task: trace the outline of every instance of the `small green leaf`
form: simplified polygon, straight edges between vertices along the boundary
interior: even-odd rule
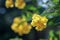
[[[56,34],[60,34],[60,30],[56,32],[58,33]]]
[[[54,37],[54,31],[52,30],[50,30],[49,35],[50,37]]]
[[[51,21],[47,23],[49,24],[47,25],[51,26],[55,24],[55,23]]]
[[[31,10],[34,11],[38,9],[32,5],[28,5],[27,8],[29,10]]]
[[[32,17],[32,13],[28,12],[27,13],[27,20],[30,21]]]

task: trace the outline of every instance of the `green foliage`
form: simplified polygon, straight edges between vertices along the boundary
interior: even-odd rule
[[[58,40],[58,38],[56,37],[54,37],[54,40]]]
[[[59,35],[60,35],[60,31],[59,29],[56,33]]]
[[[54,37],[54,31],[52,30],[50,30],[49,35],[50,37]]]
[[[59,37],[59,32],[58,34],[59,31],[50,30],[49,33],[49,38],[52,37],[52,40],[58,40],[59,39],[58,35]],[[57,33],[57,34],[56,35],[56,33]]]
[[[21,38],[12,38],[9,40],[24,40]]]
[[[55,4],[59,2],[59,0],[52,0]]]
[[[32,5],[28,5],[27,8],[27,10],[31,10],[34,11],[38,9],[36,7]]]
[[[51,21],[47,24],[50,26],[52,26],[53,25],[54,27],[54,22]]]
[[[28,21],[30,21],[32,18],[32,13],[30,12],[25,13],[28,15],[26,16]]]

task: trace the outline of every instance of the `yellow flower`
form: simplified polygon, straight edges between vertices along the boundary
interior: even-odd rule
[[[25,21],[23,20],[19,17],[15,17],[13,21],[13,25],[12,23],[11,28],[14,32],[16,32],[17,34],[19,25],[22,21]]]
[[[27,23],[26,21],[25,23],[24,23],[20,25],[19,26],[18,31],[19,29],[18,33],[21,35],[24,34],[28,34],[30,31],[32,27],[28,24]]]
[[[32,28],[28,23],[27,24],[26,18],[22,17],[24,18],[17,17],[15,18],[14,18],[12,26],[11,24],[11,29],[15,32],[22,36],[24,34],[28,34]]]
[[[32,24],[33,28],[34,26],[37,31],[41,31],[46,28],[46,26],[48,19],[45,17],[41,16],[37,14],[34,14],[32,18],[31,26]]]
[[[11,9],[14,5],[13,4],[13,0],[6,0],[5,5],[8,9],[9,8],[11,7]]]
[[[19,9],[24,9],[25,5],[26,7],[26,2],[25,4],[24,0],[16,0],[15,4],[15,8],[16,7]]]

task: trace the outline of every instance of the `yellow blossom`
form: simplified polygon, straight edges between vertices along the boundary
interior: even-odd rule
[[[26,5],[27,4],[23,1],[25,0],[16,0],[15,4],[15,8],[16,7],[19,9],[23,9]]]
[[[31,26],[32,24],[33,28],[34,26],[37,31],[41,31],[46,28],[46,26],[48,19],[45,17],[41,16],[37,14],[34,14],[32,18]]]
[[[32,27],[28,24],[27,23],[28,22],[23,23],[22,25],[19,25],[18,31],[19,29],[18,33],[21,35],[24,34],[28,34],[30,31]]]
[[[23,20],[19,17],[15,17],[13,21],[13,25],[12,23],[11,28],[14,32],[16,32],[17,34],[19,25]]]
[[[15,18],[14,18],[12,26],[11,24],[11,29],[15,32],[22,36],[24,34],[28,34],[30,31],[32,27],[29,25],[24,17],[23,18],[17,17]],[[22,22],[23,22],[23,23],[22,24]]]
[[[13,4],[13,0],[6,0],[5,5],[8,9],[9,8],[11,7],[11,9],[14,5]]]

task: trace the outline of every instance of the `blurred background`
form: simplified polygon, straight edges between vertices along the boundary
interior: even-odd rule
[[[6,8],[5,4],[6,0],[0,0],[0,40],[60,40],[60,0],[24,0],[26,4],[26,8],[24,9],[19,9],[14,6],[13,8]],[[25,9],[26,10],[29,12],[34,13],[32,12],[37,12],[44,16],[47,16],[48,19],[47,28],[42,31],[37,31],[33,28],[29,34],[21,36],[16,33],[13,31],[12,32],[11,25],[12,23],[14,18],[18,16],[20,16],[24,14]],[[14,4],[16,0],[13,0]],[[50,39],[53,35],[54,37],[51,39]],[[22,13],[23,10],[23,14]]]

